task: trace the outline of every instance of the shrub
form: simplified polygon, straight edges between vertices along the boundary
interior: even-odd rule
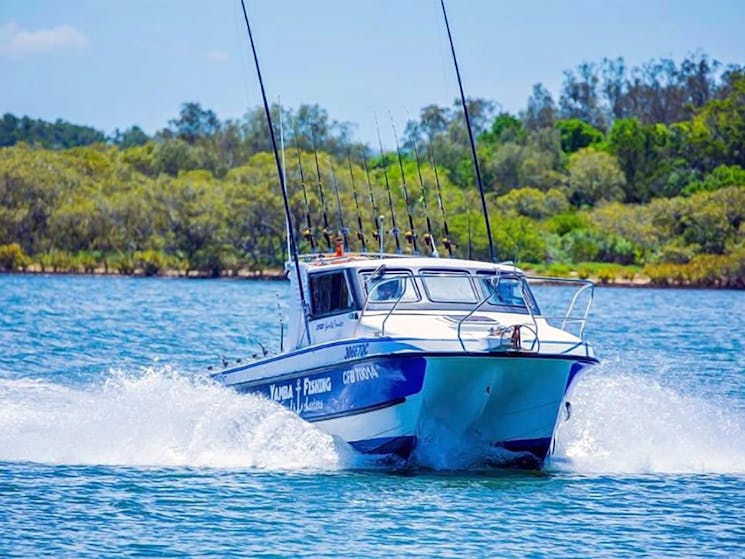
[[[128,275],[134,274],[135,268],[135,261],[132,253],[119,252],[108,259],[108,265],[117,272],[121,274]]]
[[[8,271],[12,271],[20,269],[25,269],[29,263],[29,259],[24,252],[18,243],[12,243],[0,245],[0,270]]]

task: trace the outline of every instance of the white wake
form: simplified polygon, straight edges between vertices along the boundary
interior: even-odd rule
[[[164,367],[136,373],[112,372],[99,384],[71,387],[40,380],[0,379],[0,461],[26,461],[63,464],[93,464],[146,466],[181,466],[283,470],[330,470],[375,467],[375,463],[356,454],[349,446],[302,420],[293,413],[265,399],[249,395],[241,395],[203,379],[196,379]],[[560,427],[550,470],[601,473],[745,473],[745,419],[739,415],[734,401],[715,402],[682,393],[645,376],[600,370],[581,378],[572,399],[572,418]],[[455,452],[452,441],[441,441],[427,452],[438,459],[428,466],[438,469],[460,469],[478,461],[468,453]]]
[[[38,380],[0,380],[0,460],[50,463],[152,466],[201,466],[222,468],[299,469],[336,469],[348,467],[354,463],[353,450],[278,405],[258,397],[239,394],[203,379],[194,379],[165,368],[147,370],[138,374],[112,373],[99,385],[75,388]]]
[[[572,399],[572,419],[560,427],[556,443],[557,469],[586,472],[639,473],[745,473],[745,418],[738,416],[737,403],[724,398],[717,402],[682,393],[678,388],[670,388],[647,376],[599,370],[580,379]]]

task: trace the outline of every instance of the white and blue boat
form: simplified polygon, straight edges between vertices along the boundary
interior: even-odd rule
[[[380,253],[344,253],[340,244],[335,254],[299,256],[282,165],[249,21],[242,1],[245,20],[254,57],[284,203],[290,259],[286,267],[293,287],[286,344],[289,350],[216,373],[213,378],[241,392],[261,395],[286,407],[365,454],[397,457],[420,463],[431,449],[465,451],[477,460],[481,456],[528,467],[540,467],[550,453],[559,421],[569,413],[568,398],[579,374],[598,360],[583,334],[592,299],[593,283],[571,279],[577,289],[559,323],[544,315],[534,297],[529,278],[511,263],[496,264],[489,219],[467,107],[453,50],[453,54],[490,249],[491,262],[418,256],[412,213],[408,214],[412,255],[384,255],[385,232],[378,217]],[[399,248],[398,231],[391,202],[392,232]],[[437,257],[432,232],[427,233],[432,255]],[[308,236],[312,246],[311,219],[307,212]],[[446,26],[452,45],[445,7],[441,1]],[[403,192],[408,212],[409,202],[404,183]],[[347,233],[340,218],[345,244]]]
[[[343,440],[362,453],[397,456],[416,460],[417,452],[427,452],[427,445],[448,445],[491,456],[494,449],[503,449],[505,461],[539,467],[549,454],[558,424],[567,412],[568,397],[579,373],[598,361],[583,334],[592,295],[592,282],[579,280],[559,280],[576,284],[578,289],[558,328],[542,314],[525,273],[510,264],[490,264],[468,260],[352,254],[341,256],[315,256],[300,263],[300,282],[289,266],[294,294],[301,288],[310,306],[306,328],[300,296],[291,301],[286,343],[292,350],[222,371],[214,377],[241,392],[259,394],[296,412],[299,416]],[[575,308],[581,299],[583,309]]]

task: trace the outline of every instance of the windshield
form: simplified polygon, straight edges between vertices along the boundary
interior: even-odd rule
[[[364,281],[363,284],[368,294],[368,300],[371,302],[394,302],[399,300],[403,302],[415,302],[419,300],[418,292],[411,279],[406,280],[411,275],[403,273],[387,273],[372,280],[372,274],[363,274]]]
[[[479,300],[475,292],[473,284],[468,274],[459,275],[449,274],[427,274],[422,276],[422,281],[426,290],[428,298],[434,302],[459,303],[475,303]]]
[[[492,277],[483,277],[480,281],[485,294],[493,293],[488,302],[493,305],[512,307],[527,309],[528,305],[534,314],[540,314],[537,305],[528,287],[521,279],[514,277],[490,276]]]

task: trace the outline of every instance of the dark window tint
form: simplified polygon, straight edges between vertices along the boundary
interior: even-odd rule
[[[353,300],[350,293],[345,275],[342,271],[317,274],[311,274],[309,277],[311,294],[312,312],[314,316],[320,316],[339,313],[349,310],[353,308]]]

